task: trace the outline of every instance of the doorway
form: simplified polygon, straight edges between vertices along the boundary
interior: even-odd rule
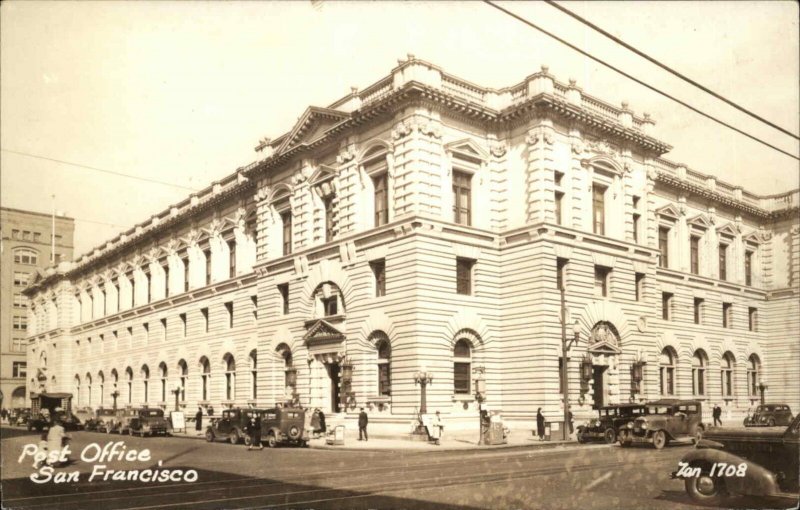
[[[605,373],[608,367],[604,366],[593,366],[593,387],[594,391],[593,400],[594,400],[593,409],[599,409],[606,404],[605,391],[606,393],[605,378]]]
[[[339,362],[325,364],[329,376],[330,386],[330,399],[331,405],[330,412],[335,413],[340,413],[340,372],[341,370]]]

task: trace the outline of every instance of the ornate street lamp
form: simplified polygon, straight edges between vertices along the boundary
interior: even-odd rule
[[[420,414],[427,414],[426,397],[426,386],[432,383],[433,379],[433,374],[427,371],[426,367],[422,366],[422,370],[416,372],[414,376],[415,384],[419,384],[421,388],[421,397]]]
[[[765,405],[765,390],[769,388],[768,387],[767,383],[762,379],[761,379],[758,384],[758,388],[760,393],[760,401],[761,405]]]
[[[484,439],[486,432],[487,420],[484,419],[482,403],[485,401],[486,397],[485,367],[483,366],[476,366],[473,370],[475,377],[474,381],[475,385],[475,398],[478,403],[479,425],[479,438],[478,445],[482,445],[485,444]]]
[[[564,397],[564,420],[563,424],[564,428],[564,439],[568,439],[568,429],[570,421],[569,398],[568,361],[568,351],[574,341],[575,345],[579,342],[580,324],[576,319],[573,325],[573,337],[568,344],[567,337],[567,316],[568,316],[565,299],[565,290],[562,285],[561,292],[561,314],[562,336],[562,367],[561,374]]]
[[[118,398],[120,394],[119,391],[115,390],[110,395],[113,399],[113,409],[116,410],[117,408],[117,398]]]
[[[174,389],[170,390],[175,396],[175,411],[179,411],[179,398],[182,388],[180,384],[181,383],[176,383]]]

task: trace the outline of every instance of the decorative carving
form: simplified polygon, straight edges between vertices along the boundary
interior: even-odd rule
[[[627,160],[623,162],[623,169],[624,173],[628,174],[628,173],[632,172],[633,168],[633,164],[631,162]]]
[[[543,133],[543,138],[545,142],[548,146],[553,144],[555,140],[553,134],[549,131],[547,131]]]
[[[344,164],[356,158],[356,152],[352,146],[349,146],[341,151],[337,156],[336,160],[339,165]]]
[[[440,129],[438,125],[430,121],[424,123],[417,126],[419,132],[424,135],[429,136],[436,139],[441,139],[442,134]]]
[[[588,141],[588,149],[596,153],[600,153],[609,155],[615,157],[619,154],[618,148],[610,143],[604,139],[605,140]]]
[[[571,145],[572,152],[578,156],[582,155],[585,149],[583,142],[579,141],[573,141]]]
[[[657,180],[657,179],[659,175],[659,171],[654,167],[649,167],[647,170],[647,176],[648,180],[654,181]]]
[[[295,172],[292,177],[292,181],[295,186],[299,185],[307,181],[311,175],[312,171],[311,167],[308,165],[303,165],[303,167]]]
[[[535,132],[529,132],[525,139],[525,142],[530,146],[534,146],[539,142],[540,138],[540,137],[539,133]]]
[[[637,329],[642,333],[646,332],[647,328],[647,318],[644,316],[640,316],[637,321]]]
[[[501,142],[494,142],[490,144],[490,151],[492,155],[498,158],[503,157],[506,153],[507,149],[505,144]]]
[[[711,225],[715,225],[717,221],[716,215],[716,211],[714,207],[709,207],[708,212],[708,220]]]
[[[393,140],[399,140],[409,135],[412,131],[412,127],[405,122],[399,122],[395,127],[392,132],[392,136]]]

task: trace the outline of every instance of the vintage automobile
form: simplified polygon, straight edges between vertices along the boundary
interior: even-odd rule
[[[245,444],[249,446],[251,442],[250,436],[244,432],[245,426],[253,415],[261,417],[266,413],[263,409],[238,408],[224,410],[220,418],[214,420],[207,426],[205,434],[206,440],[210,442],[220,439],[230,441],[231,444],[236,444],[243,440]]]
[[[85,430],[93,430],[93,421],[94,413],[91,408],[86,407],[82,408],[79,408],[72,413],[81,424]]]
[[[308,432],[305,428],[305,410],[301,408],[287,407],[285,408],[273,408],[264,410],[262,417],[262,439],[271,448],[275,447],[281,444],[287,444],[307,447],[309,438]]]
[[[793,417],[789,406],[785,404],[775,403],[758,405],[752,413],[748,412],[748,416],[744,421],[744,425],[748,427],[761,426],[785,426],[792,422]]]
[[[695,448],[681,459],[678,470],[672,473],[672,478],[683,479],[686,492],[696,502],[717,505],[723,504],[727,498],[738,495],[756,496],[768,498],[775,497],[789,497],[796,505],[800,489],[798,484],[800,457],[800,415],[787,427],[776,427],[752,429],[713,428],[706,432]]]
[[[53,413],[39,413],[30,417],[27,423],[27,427],[28,431],[35,430],[38,432],[49,429],[52,422],[56,419],[60,419],[62,425],[66,431],[72,431],[81,430],[83,427],[78,418],[69,411],[56,411]]]
[[[132,419],[138,415],[138,409],[134,408],[128,408],[124,409],[116,409],[113,419],[110,416],[106,423],[106,433],[116,432],[122,434],[130,433],[130,423]]]
[[[15,408],[10,411],[9,416],[9,424],[15,426],[23,426],[27,425],[29,418],[30,420],[31,413],[30,409],[26,408]]]
[[[636,418],[645,414],[647,407],[641,404],[619,404],[606,406],[598,409],[598,418],[590,420],[586,425],[582,425],[577,428],[577,438],[578,442],[583,443],[594,440],[601,440],[608,444],[612,444],[616,442],[619,428],[625,425]]]
[[[100,432],[110,433],[115,425],[117,410],[113,409],[105,409],[101,408],[96,410],[94,416],[91,420],[91,429],[89,428],[90,424],[86,423],[86,430],[93,430]]]
[[[646,414],[628,422],[619,432],[619,438],[621,446],[626,447],[636,443],[650,443],[657,449],[662,449],[672,440],[688,437],[698,440],[706,428],[702,423],[702,405],[700,401],[690,400],[666,399],[646,404]]]
[[[135,409],[135,415],[130,418],[129,425],[129,431],[130,435],[134,435],[138,434],[142,437],[159,434],[162,435],[167,435],[167,422],[164,416],[164,410],[160,408],[145,408]]]

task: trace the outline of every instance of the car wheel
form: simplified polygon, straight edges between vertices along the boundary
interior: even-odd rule
[[[275,448],[277,445],[277,440],[274,433],[270,432],[267,436],[267,446],[270,448]]]
[[[776,424],[774,419],[770,419],[767,425],[770,427],[774,427],[775,425]]]
[[[252,439],[250,435],[249,434],[245,434],[243,438],[244,440],[244,444],[249,447],[250,446],[252,445]]]
[[[713,505],[720,505],[726,498],[727,494],[725,490],[723,478],[710,477],[706,468],[700,475],[684,479],[685,489],[690,498],[696,502]]]
[[[288,431],[288,435],[290,439],[295,440],[299,439],[301,435],[301,431],[299,427],[292,425]]]
[[[205,434],[205,438],[207,442],[213,442],[215,438],[214,435],[214,434],[211,430],[207,430]]]
[[[606,444],[612,444],[617,441],[616,440],[616,433],[614,429],[610,428],[605,431],[604,436],[604,437]]]
[[[667,442],[667,437],[664,431],[658,430],[660,431],[655,432],[653,438],[653,444],[656,450],[661,450],[666,446]]]
[[[743,421],[743,424],[746,428],[749,424],[749,421],[746,417]]]
[[[577,439],[578,443],[583,444],[587,442],[587,440],[585,436],[581,433],[580,433],[577,435]]]
[[[704,432],[704,427],[702,426],[698,426],[695,431],[694,438],[694,444],[697,444],[702,438],[702,436]]]
[[[229,439],[230,443],[235,445],[239,443],[240,437],[238,432],[235,428],[231,433],[229,437]]]

